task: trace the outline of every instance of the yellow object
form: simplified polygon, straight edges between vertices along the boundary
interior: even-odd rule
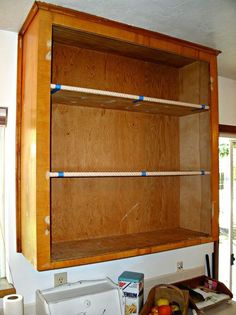
[[[175,311],[179,311],[180,309],[178,305],[171,305],[172,311],[172,312]]]
[[[160,298],[156,301],[156,305],[159,306],[165,305],[169,305],[169,301],[165,298]]]

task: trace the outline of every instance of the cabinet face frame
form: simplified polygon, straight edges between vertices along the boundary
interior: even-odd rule
[[[219,52],[215,50],[160,34],[126,25],[75,11],[43,3],[35,3],[19,35],[18,56],[18,79],[17,102],[17,145],[16,149],[17,155],[17,243],[18,251],[23,253],[38,270],[45,270],[79,265],[129,257],[157,252],[214,241],[218,240],[218,118],[217,71],[216,56]],[[46,177],[46,173],[50,168],[50,111],[51,55],[52,33],[53,25],[89,32],[118,40],[165,51],[197,60],[209,62],[211,82],[210,93],[212,138],[211,139],[211,157],[212,173],[211,177],[212,193],[212,236],[194,240],[187,240],[175,243],[154,246],[149,248],[136,249],[114,253],[109,253],[105,255],[64,261],[51,261],[50,218],[50,182]],[[35,137],[35,141],[30,140],[28,145],[35,149],[35,157],[34,164],[36,173],[33,183],[32,180],[27,188],[21,185],[30,178],[24,178],[26,169],[22,165],[22,156],[21,147],[26,140],[21,137],[23,133],[27,139],[28,132],[33,130]],[[32,117],[28,117],[28,127],[22,126],[24,108],[32,99],[36,106],[33,113],[34,121],[32,126]],[[22,198],[25,194],[28,199],[29,209],[21,209]],[[27,34],[34,37],[35,45],[29,49],[27,45]],[[29,58],[30,54],[34,54],[36,64],[32,71]],[[38,83],[29,91],[29,86],[33,80]],[[35,200],[30,202],[29,194],[35,193]],[[29,216],[31,221],[26,221]]]

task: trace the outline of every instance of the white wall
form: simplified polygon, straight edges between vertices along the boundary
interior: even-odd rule
[[[34,295],[37,288],[43,289],[53,286],[53,275],[56,271],[36,272],[20,253],[16,253],[16,229],[15,196],[15,122],[16,100],[16,69],[17,47],[17,34],[0,30],[0,106],[9,106],[9,121],[7,129],[7,171],[6,186],[7,190],[6,195],[7,200],[6,207],[6,240],[8,261],[10,268],[13,281],[18,293],[23,295],[26,303],[34,302]],[[172,251],[115,261],[84,266],[71,268],[67,269],[69,282],[76,281],[83,279],[93,279],[102,278],[108,276],[116,282],[119,275],[125,270],[129,270],[143,272],[147,278],[175,272],[177,260],[183,260],[185,269],[192,268],[204,265],[205,253],[211,254],[213,248],[212,244],[205,244],[197,246]]]
[[[221,124],[228,125],[232,125],[236,126],[236,80],[234,80],[222,77],[219,77],[219,123]]]

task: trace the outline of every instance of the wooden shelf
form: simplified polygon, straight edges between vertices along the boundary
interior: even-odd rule
[[[170,229],[160,230],[142,233],[138,233],[127,235],[119,235],[102,238],[81,240],[76,241],[58,242],[52,244],[52,261],[58,261],[80,259],[90,257],[92,262],[97,261],[96,256],[100,256],[100,257],[108,255],[114,255],[114,257],[119,258],[117,253],[121,252],[123,257],[129,257],[131,256],[156,252],[158,247],[163,250],[179,247],[189,246],[199,244],[209,238],[209,242],[211,238],[207,234],[181,228],[176,228],[174,229]]]
[[[208,110],[209,106],[202,104],[197,104],[171,100],[148,97],[121,93],[101,90],[97,90],[84,88],[61,85],[51,84],[52,102],[62,104],[101,108],[110,109],[123,110],[156,114],[160,114],[178,116],[183,116]]]

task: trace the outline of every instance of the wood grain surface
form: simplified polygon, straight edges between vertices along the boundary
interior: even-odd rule
[[[218,163],[217,151],[218,139],[217,79],[216,55],[220,52],[199,45],[86,14],[42,3],[36,3],[21,30],[23,45],[19,50],[18,85],[18,102],[20,106],[18,114],[18,150],[21,154],[18,176],[21,209],[18,214],[18,247],[38,270],[47,270],[146,254],[209,242],[218,239]],[[93,104],[92,100],[75,106],[71,100],[50,98],[50,83],[85,87],[210,105],[210,112],[179,117],[177,112],[166,110],[157,114],[126,110],[120,105],[109,109]],[[140,178],[46,179],[46,171],[106,171],[177,170],[182,169],[211,169],[211,176],[202,177]]]
[[[20,210],[21,220],[20,219],[21,229],[21,249],[24,255],[30,260],[32,264],[36,264],[37,258],[37,245],[36,198],[36,155],[35,157],[37,124],[36,120],[37,102],[37,71],[38,61],[37,57],[38,47],[38,40],[39,20],[36,16],[25,33],[23,41],[22,62],[23,67],[21,77],[22,82],[21,87],[21,98],[20,103],[22,107],[18,110],[22,111],[19,128],[20,128],[20,143],[21,149],[20,164],[20,168],[18,172],[18,177],[20,174],[20,194],[18,210]],[[30,88],[27,87],[30,81]]]
[[[105,110],[62,105],[55,105],[53,107],[52,134],[52,170],[76,171],[124,171],[155,170],[175,170],[179,168],[178,117],[152,115],[110,110]],[[164,224],[169,227],[177,225],[179,213],[179,177],[172,178],[115,178],[83,179],[52,179],[52,236],[54,240],[90,238],[102,235],[111,235],[132,233],[140,231],[146,231],[155,229]],[[69,198],[64,202],[61,198]]]
[[[92,108],[54,104],[52,108],[51,170],[56,171],[60,170],[65,171],[127,171],[156,170],[160,171],[169,170],[179,170],[179,140],[178,133],[179,129],[178,118],[171,116],[155,115],[121,111]]]
[[[177,246],[178,242],[184,243],[189,245],[192,241],[196,242],[196,238],[200,244],[202,238],[203,239],[207,237],[207,235],[203,233],[194,232],[190,230],[177,228],[175,229],[162,229],[145,233],[137,233],[129,235],[124,235],[105,238],[98,238],[90,240],[52,243],[52,256],[54,261],[58,261],[62,260],[84,258],[93,256],[97,257],[109,254],[117,255],[117,259],[120,252],[134,251],[141,254],[155,252],[155,248],[160,248],[160,250],[165,250],[166,246],[174,247]]]
[[[178,99],[178,88],[179,72],[177,68],[162,64],[158,64],[145,61],[108,53],[78,47],[63,45],[55,43],[53,47],[53,55],[52,82],[66,85],[77,86],[133,94],[150,96],[176,100]],[[63,72],[60,66],[63,64]]]

